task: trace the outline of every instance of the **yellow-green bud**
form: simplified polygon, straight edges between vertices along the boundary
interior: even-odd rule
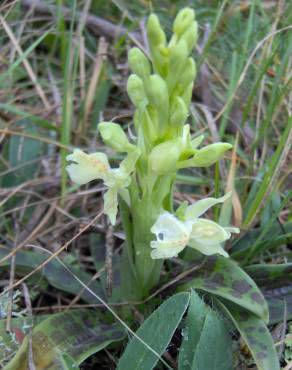
[[[177,96],[171,108],[170,119],[170,123],[173,127],[177,127],[182,126],[185,122],[187,118],[188,114],[188,110],[182,98]]]
[[[146,78],[150,75],[151,71],[150,64],[147,58],[143,52],[139,49],[135,47],[129,51],[128,55],[128,59],[131,70],[140,77],[142,78]]]
[[[170,47],[169,60],[169,66],[167,80],[170,92],[172,90],[177,82],[181,77],[184,73],[184,72],[183,68],[187,58],[188,54],[188,50],[186,42],[184,40],[180,40],[176,45],[171,48]]]
[[[168,173],[175,170],[181,151],[181,144],[179,140],[171,140],[162,143],[153,148],[149,156],[149,164],[151,168],[156,174],[161,175]]]
[[[102,138],[105,144],[118,152],[126,152],[130,150],[133,145],[129,143],[128,139],[125,133],[120,125],[112,122],[102,122],[98,124],[98,128]]]
[[[195,45],[197,41],[198,37],[198,25],[196,21],[193,21],[186,30],[181,37],[181,39],[185,40],[187,44],[188,48],[188,52],[191,52]]]
[[[129,76],[127,83],[127,91],[130,98],[134,105],[137,107],[146,101],[146,97],[145,93],[142,79],[135,74],[133,74]]]
[[[158,107],[166,112],[168,111],[169,104],[169,100],[168,91],[166,83],[162,77],[157,74],[153,74],[155,75],[151,75],[145,87],[147,96],[151,104],[152,104],[156,107]]]
[[[191,102],[192,96],[193,86],[193,82],[189,84],[185,89],[183,93],[182,98],[185,103],[186,106],[189,107]]]
[[[156,141],[158,137],[158,122],[157,111],[149,105],[147,109],[143,109],[139,118],[142,123],[143,126],[143,130],[144,134],[150,143],[152,143]]]
[[[175,70],[175,68],[179,68],[185,61],[187,57],[188,54],[187,45],[185,40],[181,40],[172,48],[170,49],[169,58],[170,68],[172,68],[172,70]]]
[[[206,167],[211,165],[218,161],[223,155],[226,151],[232,148],[232,145],[228,143],[224,143],[218,142],[220,143],[216,143],[208,145],[197,151],[194,157],[179,164],[179,168],[188,167]]]
[[[196,65],[194,59],[191,57],[190,57],[185,61],[179,81],[182,86],[187,86],[194,81],[194,80],[196,76]]]
[[[152,47],[160,44],[165,44],[166,40],[166,38],[165,34],[160,25],[159,19],[158,18],[155,14],[151,14],[148,19],[147,25],[147,29],[148,39]]]
[[[189,8],[184,8],[178,13],[174,21],[173,28],[173,32],[180,36],[182,35],[194,20],[195,18],[195,13],[193,9]]]

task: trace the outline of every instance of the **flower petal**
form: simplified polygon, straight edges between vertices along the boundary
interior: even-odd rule
[[[215,205],[219,203],[223,203],[224,202],[231,196],[232,192],[228,193],[222,197],[218,198],[206,198],[198,201],[191,205],[187,207],[185,214],[186,221],[187,220],[188,220],[200,217],[203,214],[210,208]]]
[[[220,244],[221,243],[206,244],[199,242],[193,239],[191,239],[188,244],[191,247],[197,250],[202,253],[202,254],[207,255],[219,254],[225,257],[229,257],[228,253],[224,250]]]
[[[165,212],[160,215],[155,223],[151,228],[151,232],[156,235],[157,240],[151,242],[151,246],[154,250],[151,252],[151,256],[153,259],[162,258],[170,258],[176,256],[179,252],[183,250],[187,244],[189,239],[191,229],[191,225],[180,221],[174,216],[167,212]]]
[[[79,149],[75,149],[72,154],[69,155],[65,158],[69,161],[75,162],[65,167],[72,181],[79,185],[85,184],[92,180],[97,179],[104,179],[109,171],[110,167],[108,162],[107,157],[104,153],[97,152],[92,154],[87,154]]]
[[[215,222],[205,219],[196,219],[192,224],[192,228],[190,238],[201,243],[205,245],[211,245],[215,243],[219,243],[224,241],[230,238],[230,233],[224,230],[225,229]]]
[[[231,237],[231,232],[232,233],[236,233],[236,234],[240,233],[240,229],[236,227],[224,227],[225,231],[230,235],[229,237]]]
[[[104,195],[104,212],[109,218],[112,225],[115,225],[116,221],[116,217],[118,208],[117,188],[110,188]]]
[[[151,258],[154,259],[162,259],[168,258],[177,257],[178,253],[180,253],[185,247],[185,245],[174,245],[170,242],[164,242],[164,243],[157,241],[152,241],[151,244],[151,248],[154,248],[151,252]]]

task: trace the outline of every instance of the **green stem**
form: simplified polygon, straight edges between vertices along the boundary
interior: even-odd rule
[[[150,244],[154,237],[150,230],[152,226],[155,222],[160,212],[160,206],[154,205],[150,195],[146,194],[135,206],[132,210],[133,234],[133,246],[135,266],[140,284],[144,295],[148,294],[150,289],[154,287],[158,283],[161,269],[163,262],[162,260],[153,260],[151,257],[151,248]]]

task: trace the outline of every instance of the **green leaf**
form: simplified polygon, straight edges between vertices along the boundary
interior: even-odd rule
[[[259,242],[244,248],[231,254],[234,259],[239,260],[243,259],[245,257],[249,254],[248,260],[250,261],[253,258],[262,253],[271,249],[291,242],[292,240],[292,233],[290,232],[285,234],[277,236],[271,237],[267,239],[262,240]]]
[[[239,331],[250,350],[257,366],[258,370],[280,370],[279,362],[271,334],[263,321],[251,313],[238,307],[237,306],[225,301],[223,303],[219,302],[220,305],[231,319]]]
[[[57,259],[54,259],[47,263],[42,270],[44,276],[51,285],[56,288],[69,293],[77,295],[82,290],[81,298],[88,303],[96,303],[96,298],[89,292],[83,289],[83,287],[77,280],[73,278],[72,274],[68,271],[59,263]],[[29,251],[18,251],[16,254],[16,259],[15,263],[16,271],[19,275],[24,275],[37,267],[45,261],[50,256],[41,255],[41,254]],[[71,272],[87,285],[90,289],[103,298],[104,298],[104,292],[99,281],[91,281],[92,276],[89,274],[75,267],[69,266],[65,264]],[[11,249],[0,246],[0,259],[6,257],[11,251]],[[10,264],[10,259],[6,259],[4,262],[0,263],[0,268],[9,268]],[[88,284],[89,280],[92,283]]]
[[[18,170],[5,176],[3,179],[3,186],[14,186],[33,178],[39,166],[38,162],[33,163],[22,168],[21,167],[28,162],[32,161],[40,157],[43,151],[44,145],[39,141],[28,138],[17,136],[12,136],[9,138],[8,151],[8,157],[9,163],[11,167],[20,167]],[[22,128],[25,133],[33,134],[37,134],[37,130],[30,120],[22,120],[17,122],[17,127]]]
[[[173,296],[167,300],[149,316],[137,331],[136,334],[150,347],[160,355],[165,351],[188,306],[190,297],[189,293],[181,293]],[[118,364],[117,370],[152,370],[158,361],[158,357],[153,352],[137,339],[133,338],[128,344]]]
[[[124,329],[118,324],[109,325],[101,322],[96,314],[91,310],[76,310],[52,315],[47,319],[43,321],[34,328],[32,334],[32,347],[34,363],[37,369],[45,369],[50,370],[61,369],[67,370],[75,368],[91,355],[101,350],[113,342],[122,340],[125,335]],[[18,351],[12,360],[5,368],[5,370],[26,370],[28,367],[28,338],[26,335]]]
[[[224,298],[250,311],[261,318],[266,322],[268,322],[268,309],[267,304],[261,292],[252,279],[234,262],[230,259],[219,256],[206,257],[205,263],[195,272],[195,277],[184,286],[205,291]]]
[[[281,237],[275,238],[275,235],[270,232],[271,229],[277,220],[277,218],[280,213],[288,203],[292,196],[292,191],[288,192],[276,212],[272,213],[274,214],[269,217],[269,220],[265,226],[260,229],[260,233],[258,237],[253,244],[249,245],[247,250],[243,257],[241,256],[242,260],[241,264],[247,264],[248,261],[250,261],[257,255],[268,250],[270,248],[283,244],[285,244],[291,240],[291,234],[285,234],[285,238],[283,239],[283,227],[281,233]],[[269,238],[266,237],[267,234],[271,234]],[[264,237],[266,240],[263,241]]]
[[[276,221],[269,229],[265,236],[261,237],[262,232],[262,228],[258,228],[252,229],[248,231],[234,243],[232,247],[231,254],[232,258],[238,259],[242,259],[249,253],[249,249],[257,243],[257,245],[253,254],[255,256],[258,252],[261,252],[285,243],[288,242],[289,235],[291,235],[292,231],[292,222],[287,222],[281,225]],[[256,242],[261,239],[258,243]]]
[[[213,370],[232,370],[232,349],[231,341],[222,318],[218,317],[218,315],[207,306],[204,303],[194,291],[192,291],[185,328],[183,331],[183,341],[180,349],[179,358],[179,370],[200,370],[204,369]],[[210,345],[212,342],[212,356],[210,356]]]
[[[280,264],[276,265],[268,264],[262,264],[247,266],[245,269],[249,274],[257,283],[261,289],[267,301],[269,307],[270,321],[269,319],[270,324],[273,324],[292,319],[292,288],[291,284],[292,274],[292,263],[288,263],[286,264]]]
[[[283,154],[287,148],[291,146],[289,139],[291,134],[292,126],[292,117],[289,117],[287,124],[285,125],[285,129],[281,136],[276,150],[269,160],[264,170],[264,175],[259,187],[256,192],[256,194],[249,206],[248,209],[245,210],[246,216],[244,220],[243,227],[250,225],[255,218],[262,203],[264,198],[271,187],[275,172],[281,160]]]

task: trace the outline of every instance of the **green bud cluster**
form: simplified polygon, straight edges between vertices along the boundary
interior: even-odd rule
[[[137,139],[136,145],[130,143],[121,127],[117,123],[105,122],[99,124],[100,134],[107,145],[118,152],[131,152],[137,145],[141,151],[140,166],[143,173],[151,172],[157,176],[173,173],[178,169],[188,167],[205,167],[214,163],[230,148],[230,144],[222,143],[212,144],[201,149],[197,149],[203,138],[201,137],[191,140],[190,126],[185,124],[189,113],[189,108],[192,96],[193,82],[196,75],[196,65],[194,60],[190,55],[197,41],[198,35],[198,29],[194,10],[190,8],[180,10],[173,23],[173,33],[169,41],[160,24],[158,17],[154,14],[150,15],[147,25],[147,31],[149,46],[149,56],[135,46],[130,50],[128,56],[129,65],[132,72],[128,79],[127,86],[127,92],[136,109],[134,116],[134,122]]]
[[[171,171],[189,166],[206,167],[217,161],[230,146],[230,144],[218,143],[199,150],[197,148],[203,138],[201,137],[192,142],[188,126],[184,126],[189,112],[189,106],[192,98],[193,82],[196,76],[196,65],[194,60],[190,55],[197,41],[198,35],[198,29],[194,9],[186,8],[179,12],[173,23],[173,34],[168,43],[158,18],[155,14],[150,15],[147,25],[147,30],[150,53],[150,59],[138,48],[131,49],[128,56],[129,65],[133,73],[128,79],[127,90],[129,96],[136,108],[134,121],[138,137],[138,142],[144,146],[144,157],[149,156],[148,163],[153,172],[159,175],[165,174]]]
[[[132,72],[127,82],[127,92],[136,109],[134,117],[135,127],[138,137],[138,142],[143,144],[145,158],[151,153],[149,164],[154,163],[153,158],[160,157],[162,166],[164,170],[169,167],[173,169],[183,153],[184,148],[180,141],[184,125],[187,119],[191,100],[194,79],[196,75],[195,61],[190,55],[197,39],[197,24],[194,11],[188,7],[179,12],[173,23],[173,35],[168,42],[157,16],[153,14],[148,18],[147,29],[150,55],[149,59],[139,48],[132,48],[128,55],[129,66]],[[167,142],[170,146],[176,141],[175,149],[167,151],[168,146],[161,143]],[[154,164],[153,169],[156,174],[162,172]],[[170,166],[164,163],[167,159],[171,162]],[[162,158],[165,151],[166,159]],[[161,156],[157,155],[159,149]]]

